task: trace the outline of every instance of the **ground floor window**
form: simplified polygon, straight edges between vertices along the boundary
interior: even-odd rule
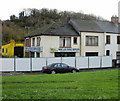
[[[98,52],[86,52],[85,55],[88,56],[98,56]]]
[[[40,53],[38,51],[36,54],[36,57],[40,57]]]
[[[30,57],[30,52],[25,52],[25,57],[28,58]]]
[[[120,59],[120,52],[116,52],[116,59]]]
[[[110,50],[106,50],[106,56],[110,56]]]
[[[55,57],[75,57],[75,52],[55,52]]]
[[[29,57],[34,58],[39,58],[40,56],[40,52],[32,52],[28,51],[30,52],[25,52],[25,57],[27,58],[31,58]]]
[[[34,52],[30,52],[30,57],[34,58],[35,57]]]

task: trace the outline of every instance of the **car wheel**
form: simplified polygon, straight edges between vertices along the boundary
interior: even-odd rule
[[[72,73],[76,73],[77,71],[76,70],[72,70]]]
[[[56,74],[56,71],[52,70],[51,73],[52,74]]]

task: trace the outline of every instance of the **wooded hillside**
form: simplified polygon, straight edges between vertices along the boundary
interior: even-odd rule
[[[19,14],[18,18],[16,15],[12,15],[10,16],[10,20],[3,21],[2,26],[2,43],[5,44],[9,42],[9,41],[13,39],[14,40],[17,42],[24,42],[24,36],[28,34],[28,32],[36,29],[43,26],[45,24],[49,24],[55,22],[60,22],[67,21],[68,16],[69,17],[77,19],[88,20],[97,20],[106,21],[106,20],[100,17],[98,17],[94,15],[90,14],[86,14],[79,12],[75,13],[77,12],[63,11],[59,11],[56,9],[50,9],[44,8],[39,10],[37,9],[32,9],[28,8],[30,9],[23,9],[23,11],[19,13]]]

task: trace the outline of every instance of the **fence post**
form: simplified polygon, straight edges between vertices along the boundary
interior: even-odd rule
[[[102,68],[102,55],[100,58],[100,68]]]
[[[14,56],[14,73],[16,70],[16,58]]]
[[[46,59],[46,67],[47,65],[47,57]]]
[[[30,70],[32,73],[32,58],[30,58]]]
[[[76,56],[75,58],[75,69],[76,67]]]
[[[88,57],[88,69],[89,67],[89,55]]]

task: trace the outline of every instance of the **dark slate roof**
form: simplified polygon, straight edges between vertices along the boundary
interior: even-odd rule
[[[95,22],[99,27],[100,25],[100,27],[104,32],[109,33],[118,33],[118,25],[117,25],[112,22],[106,22],[102,21],[104,22],[100,21],[95,21]]]
[[[87,31],[92,32],[99,32],[114,33],[118,33],[118,26],[112,22],[102,21],[97,21],[91,20],[93,21],[89,20],[84,20],[72,19],[68,22],[76,29],[77,32]]]
[[[93,31],[100,32],[104,32],[95,22],[88,20],[70,20],[70,24],[78,31],[76,32],[85,31]]]
[[[40,28],[36,30],[29,33],[30,34],[25,37],[29,37],[27,36],[31,37],[30,36],[45,35],[52,35],[57,36],[55,35],[62,36],[79,36],[79,32],[78,34],[75,29],[69,24],[66,22],[62,23],[57,23],[47,24]]]
[[[105,33],[103,32],[110,33],[120,33],[120,24],[117,25],[112,22],[102,21],[101,21],[81,20],[75,19],[70,19],[68,24],[68,22],[58,23],[47,24],[42,27],[37,29],[37,30],[30,32],[29,35],[25,36],[28,37],[29,37],[41,35],[49,35],[53,36],[51,35],[58,36],[79,36],[79,32],[100,32]]]
[[[118,32],[120,35],[120,24],[118,24]]]

